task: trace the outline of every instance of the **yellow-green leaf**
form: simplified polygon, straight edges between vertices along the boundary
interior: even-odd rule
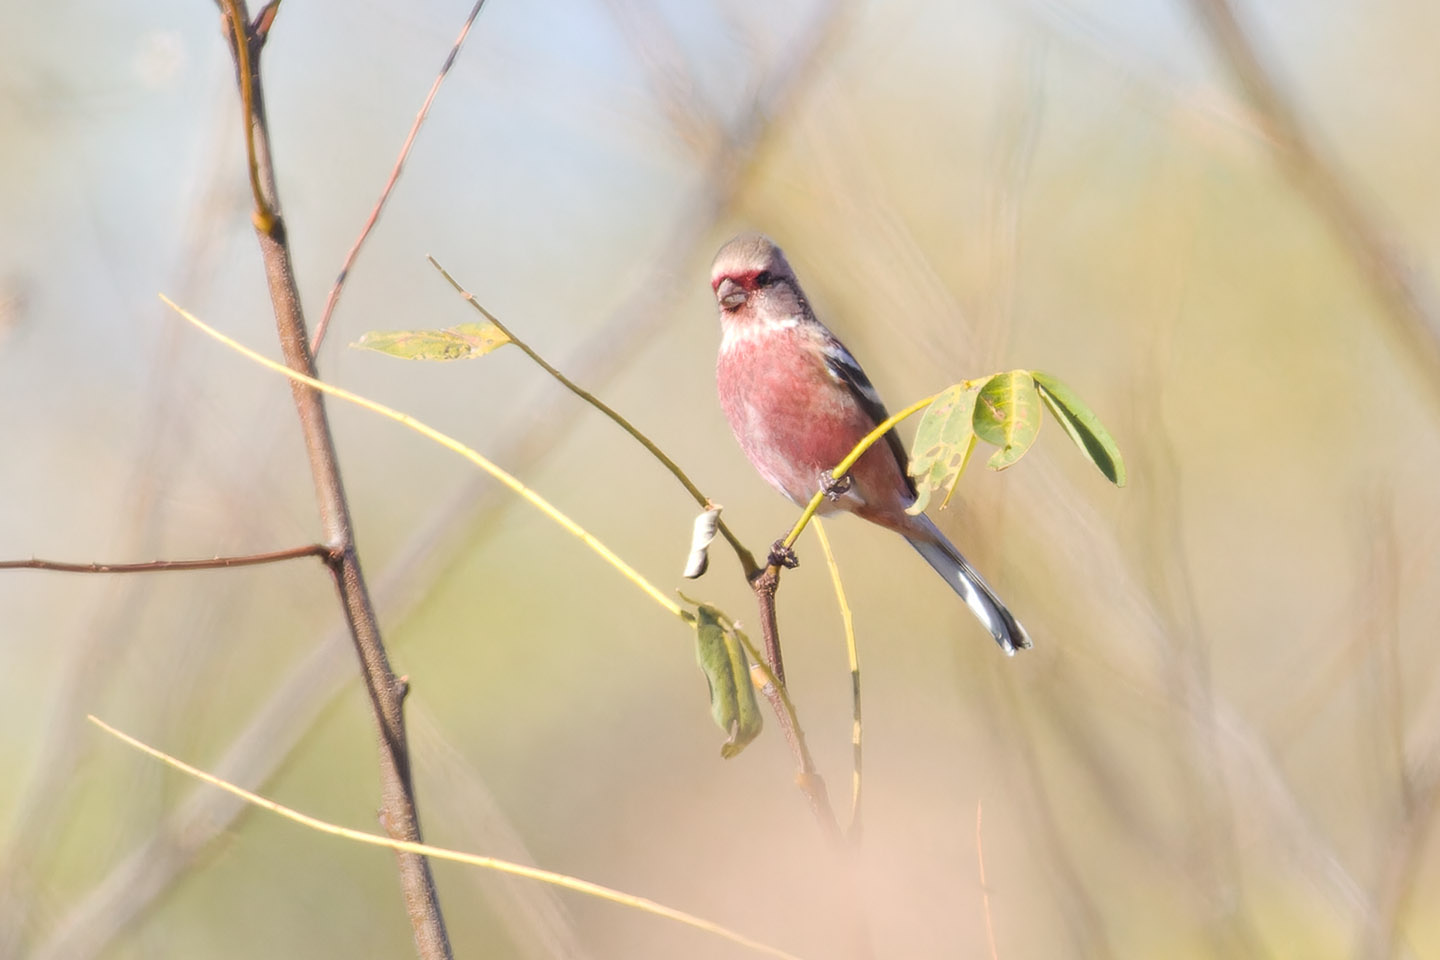
[[[480,357],[509,342],[509,338],[493,323],[468,323],[449,328],[430,330],[373,331],[363,334],[353,347],[372,350],[404,359],[447,361]]]
[[[1045,404],[1073,441],[1111,482],[1118,486],[1124,486],[1126,482],[1126,471],[1118,446],[1093,412],[1063,383],[1051,375],[1032,371],[1031,375]]]
[[[721,748],[721,756],[727,759],[737,754],[761,732],[763,722],[750,677],[748,661],[743,645],[737,636],[722,623],[723,617],[714,607],[700,603],[695,621],[697,661],[705,674],[709,686],[712,717],[727,737]]]
[[[917,497],[907,512],[916,514],[923,513],[935,491],[945,490],[944,508],[957,486],[975,442],[972,421],[978,386],[969,382],[963,382],[948,388],[937,396],[922,415],[912,447],[909,471],[915,482]]]
[[[1042,406],[1034,381],[1027,370],[1015,370],[993,376],[982,387],[976,399],[973,417],[974,431],[980,438],[1001,448],[987,461],[992,469],[1001,470],[1013,465],[1034,443],[1039,430]]]

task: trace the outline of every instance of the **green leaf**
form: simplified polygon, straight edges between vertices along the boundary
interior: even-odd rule
[[[727,759],[734,756],[759,735],[763,722],[750,678],[748,661],[743,645],[737,636],[722,624],[723,615],[713,607],[700,603],[695,621],[697,661],[705,674],[709,686],[712,716],[727,738],[721,748],[721,756]]]
[[[372,331],[364,334],[351,347],[372,350],[404,359],[447,361],[480,357],[509,342],[509,338],[493,323],[466,323],[454,327],[435,330]]]
[[[948,504],[967,463],[975,442],[972,420],[978,386],[969,382],[962,382],[948,388],[937,396],[922,415],[912,447],[909,472],[916,482],[917,499],[906,511],[914,515],[924,512],[934,492],[946,490],[942,508]]]
[[[1093,412],[1062,382],[1050,375],[1033,371],[1031,375],[1046,405],[1074,442],[1106,477],[1117,486],[1123,487],[1126,482],[1126,471],[1118,446]]]
[[[973,417],[974,431],[980,438],[1001,448],[988,460],[988,466],[996,470],[1006,469],[1020,459],[1035,441],[1041,421],[1041,401],[1030,373],[1024,369],[994,375],[982,387],[976,400]]]

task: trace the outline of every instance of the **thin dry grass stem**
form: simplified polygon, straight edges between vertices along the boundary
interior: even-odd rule
[[[989,953],[991,960],[998,960],[998,952],[993,923],[985,865],[982,829],[983,801],[977,801],[975,834],[978,868]]]
[[[99,728],[124,743],[188,775],[225,791],[246,802],[316,831],[360,843],[497,871],[546,883],[633,908],[687,925],[746,947],[753,951],[784,960],[799,960],[795,955],[744,936],[718,924],[654,901],[567,875],[485,856],[469,854],[416,842],[399,840],[345,827],[307,815],[205,772],[135,738],[91,715],[87,718]]]
[[[717,112],[697,84],[685,56],[685,52],[659,10],[653,4],[641,4],[633,0],[606,0],[605,5],[615,20],[618,29],[644,70],[652,95],[660,105],[672,131],[693,157],[697,157],[713,145],[718,133]]]
[[[975,324],[975,338],[979,343],[975,356],[983,361],[1004,357],[1013,332],[1020,246],[1019,233],[1023,202],[1041,132],[1045,98],[1046,40],[1027,31],[1013,60],[1015,77],[1009,82],[1009,95],[1000,101],[997,110],[997,131],[986,183],[985,234],[988,239],[983,252],[987,260],[984,296],[979,312],[982,322]]]
[[[431,86],[404,141],[390,173],[358,236],[347,253],[328,295],[322,314],[311,339],[310,349],[312,354],[318,354],[327,332],[344,285],[363,245],[374,228],[400,177],[409,154],[440,88],[455,62],[459,52],[473,24],[487,0],[476,0]]]
[[[1171,321],[1150,326],[1134,386],[1136,430],[1151,441],[1140,449],[1142,464],[1137,472],[1152,480],[1141,488],[1147,528],[1160,534],[1147,540],[1141,570],[1168,642],[1160,650],[1160,668],[1173,700],[1182,707],[1171,715],[1175,743],[1173,775],[1189,818],[1181,850],[1213,950],[1228,957],[1263,956],[1269,953],[1245,903],[1233,800],[1226,780],[1209,772],[1221,769],[1216,699],[1210,664],[1210,640],[1204,630],[1192,572],[1182,508],[1186,478],[1180,466],[1179,451],[1164,417],[1165,371],[1171,369],[1175,331],[1183,329],[1191,286],[1193,257],[1182,254],[1158,277],[1156,298]],[[1188,253],[1193,245],[1196,215],[1193,205],[1180,205],[1180,216],[1168,218],[1158,242]]]
[[[852,787],[850,823],[845,832],[847,839],[852,843],[858,843],[862,835],[861,801],[862,797],[863,747],[862,706],[859,661],[852,614],[834,554],[822,521],[818,517],[813,520],[815,531],[821,545],[836,593],[837,603],[841,614],[851,678],[852,708]]]
[[[142,562],[122,563],[53,561],[36,558],[0,561],[0,570],[15,569],[29,569],[54,572],[114,574],[198,570],[230,568],[260,565],[308,557],[329,557],[333,551],[323,544],[311,544],[304,546],[257,554],[181,560],[158,560]]]

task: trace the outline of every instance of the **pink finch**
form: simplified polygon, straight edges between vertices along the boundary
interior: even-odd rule
[[[868,450],[838,484],[828,474],[888,414],[867,376],[852,355],[815,316],[783,252],[765,236],[747,232],[726,243],[713,261],[711,279],[722,329],[717,368],[718,396],[736,439],[759,474],[797,505],[805,505],[819,488],[829,492],[818,511],[821,515],[842,509],[901,534],[960,596],[1008,655],[1032,645],[1025,631],[985,581],[927,517],[905,513],[917,495],[907,472],[907,455],[894,429]]]

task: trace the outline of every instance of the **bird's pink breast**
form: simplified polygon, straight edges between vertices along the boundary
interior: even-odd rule
[[[721,403],[737,440],[752,464],[768,481],[796,503],[806,503],[818,488],[820,475],[840,462],[873,426],[848,389],[831,375],[811,334],[803,326],[775,329],[761,336],[738,338],[721,352],[716,369]],[[898,468],[884,443],[879,443],[857,466],[857,474],[898,473]],[[857,499],[865,500],[864,484],[857,484]]]

